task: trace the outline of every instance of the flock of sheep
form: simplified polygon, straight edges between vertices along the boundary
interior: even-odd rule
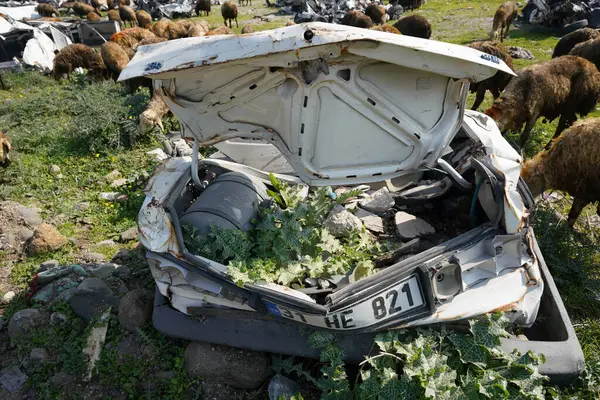
[[[495,103],[484,113],[494,119],[502,132],[522,130],[520,144],[524,147],[538,119],[543,118],[549,121],[559,118],[554,138],[541,153],[525,163],[522,174],[534,197],[549,189],[568,191],[575,198],[567,219],[571,228],[585,206],[600,199],[600,151],[595,150],[600,142],[600,118],[591,118],[576,123],[577,116],[584,117],[594,109],[600,97],[600,33],[594,29],[584,28],[563,36],[555,47],[553,59],[522,69],[515,78],[501,71],[489,79],[469,86],[476,95],[472,110],[479,109],[487,90],[492,93]],[[139,46],[186,37],[231,34],[232,21],[237,22],[238,7],[229,1],[220,6],[225,25],[212,30],[205,20],[173,20],[162,19],[153,25],[151,16],[143,10],[134,11],[129,5],[129,0],[120,0],[117,9],[112,0],[108,0],[109,19],[131,24],[132,27],[115,34],[102,47],[100,53],[82,44],[74,44],[66,47],[57,54],[54,64],[54,75],[57,79],[72,72],[77,67],[86,68],[94,78],[116,78],[134,55]],[[386,24],[388,14],[396,7],[407,9],[419,8],[425,0],[394,0],[390,11],[375,3],[368,5],[364,12],[354,10],[347,12],[341,24],[429,39],[431,35],[431,25],[424,17],[416,14],[400,18],[393,26]],[[499,6],[494,16],[490,40],[471,43],[470,47],[497,57],[513,69],[512,58],[502,44],[519,9],[514,2],[508,1]],[[146,110],[140,117],[140,130],[146,131],[155,126],[162,126],[162,119],[170,110],[155,92]],[[92,20],[100,15],[98,0],[91,0],[91,5],[75,2],[64,5],[78,15]],[[211,11],[211,0],[197,0],[195,9],[197,16]],[[140,78],[126,83],[132,92],[142,85],[152,88],[150,79]],[[59,13],[48,4],[40,4],[39,11],[45,18]],[[245,26],[242,33],[253,33],[252,26]],[[600,204],[597,210],[600,216]]]

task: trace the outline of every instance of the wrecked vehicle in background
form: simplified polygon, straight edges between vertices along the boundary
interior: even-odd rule
[[[193,156],[170,159],[160,166],[149,183],[138,221],[140,243],[148,249],[147,258],[158,289],[154,321],[157,329],[175,336],[287,354],[315,356],[302,341],[298,327],[349,333],[341,343],[349,359],[360,361],[370,348],[373,333],[386,329],[454,322],[502,310],[515,325],[536,331],[536,320],[544,295],[564,309],[542,258],[527,217],[534,201],[520,177],[522,157],[507,143],[492,120],[481,113],[464,110],[470,82],[478,82],[500,71],[514,74],[501,60],[472,49],[450,44],[337,25],[310,23],[247,35],[179,40],[141,47],[118,79],[151,76],[167,105],[180,120],[183,134],[195,140]],[[291,208],[282,187],[297,188],[298,204],[328,203],[323,229],[315,231],[322,237],[310,257],[291,251],[296,258],[282,276],[278,270],[269,281],[247,280],[243,286],[236,285],[240,274],[252,274],[252,262],[225,255],[220,262],[190,250],[187,226],[192,225],[200,238],[220,230],[248,238],[264,228],[265,218],[275,212],[273,231],[287,227]],[[381,245],[392,242],[389,251],[373,252],[373,259],[350,264],[343,273],[319,274],[338,261],[336,250],[349,240],[335,230],[357,222],[361,240]],[[559,349],[561,373],[575,375],[581,370],[582,354],[576,338]],[[198,147],[214,145],[221,151],[212,158],[198,160]],[[304,234],[311,216],[292,218],[299,232]],[[564,330],[574,336],[567,315],[561,315]],[[532,343],[516,341],[509,346],[522,349]],[[289,246],[296,239],[292,231]]]

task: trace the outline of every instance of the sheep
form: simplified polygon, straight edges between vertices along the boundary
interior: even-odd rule
[[[211,1],[209,0],[198,0],[195,6],[195,12],[198,17],[201,16],[202,11],[206,12],[206,16],[209,16],[211,9]]]
[[[108,10],[111,10],[115,8],[115,4],[113,0],[107,0],[107,4]]]
[[[229,1],[225,1],[222,6],[221,9],[221,13],[224,20],[225,27],[226,25],[227,27],[227,22],[229,19],[229,28],[232,28],[232,20],[235,20],[236,24],[236,28],[240,26],[238,24],[237,17],[238,13],[237,6]]]
[[[425,0],[401,0],[396,3],[396,5],[400,5],[404,10],[414,10],[420,8],[425,2]]]
[[[191,37],[204,36],[210,29],[208,22],[204,20],[179,20],[174,23],[175,26],[169,27],[168,30],[172,39],[187,37]]]
[[[543,117],[550,121],[560,117],[554,137],[558,136],[561,132],[575,122],[578,114],[583,117],[593,110],[600,95],[600,73],[592,63],[582,58],[573,56],[563,56],[528,67],[520,71],[517,77],[512,79],[502,94],[485,113],[494,119],[499,128],[503,133],[509,130],[520,130],[524,123],[525,127],[521,134],[520,145],[524,146],[534,125],[538,118]]]
[[[432,31],[431,26],[429,22],[426,18],[422,16],[417,14],[412,15],[403,17],[398,20],[393,26],[404,35],[428,39],[431,37]]]
[[[137,10],[135,13],[136,18],[139,26],[146,29],[150,29],[152,25],[152,16],[147,12],[143,10]]]
[[[210,30],[210,26],[206,20],[195,20],[194,19],[193,24],[189,30],[188,31],[188,37],[192,37],[203,36]]]
[[[476,93],[476,97],[471,110],[477,110],[483,101],[487,90],[491,91],[494,100],[498,98],[504,89],[508,84],[512,78],[512,76],[499,70],[495,75],[482,81],[470,85],[470,93]],[[482,41],[469,44],[468,47],[469,47],[494,56],[504,61],[507,66],[514,70],[512,58],[503,45],[492,41]]]
[[[244,1],[246,6],[248,6],[249,0],[239,0],[240,7],[241,6],[245,5],[244,4],[243,5]],[[250,0],[250,4],[251,6],[251,2]]]
[[[115,21],[119,22],[120,25],[122,21],[122,19],[121,21],[119,10],[114,9],[110,9],[108,12],[108,17],[110,21]]]
[[[130,0],[119,0],[119,5],[122,6],[129,6],[131,5]]]
[[[91,0],[90,2],[91,6],[98,10],[99,10],[101,5],[99,1],[97,0]]]
[[[383,24],[385,25],[381,25],[373,26],[372,28],[368,28],[372,30],[386,32],[396,34],[401,34],[399,30],[394,27],[390,25],[387,25]]]
[[[292,26],[297,24],[296,23],[292,21],[287,21],[286,23],[286,27],[288,26]]]
[[[100,16],[94,12],[91,12],[86,16],[87,20],[92,21],[100,21]]]
[[[130,62],[130,58],[124,49],[118,44],[110,41],[103,44],[101,48],[101,53],[103,61],[106,67],[112,76],[115,81],[116,81],[123,68]]]
[[[159,93],[159,89],[155,89],[149,102],[144,112],[141,113],[140,120],[139,133],[143,135],[148,132],[157,125],[161,130],[164,130],[162,119],[170,110],[163,100]]]
[[[119,11],[120,17],[126,27],[127,22],[130,22],[131,27],[135,26],[137,24],[137,20],[135,11],[131,7],[123,5],[120,5],[118,9],[119,9]]]
[[[156,36],[150,31],[142,28],[136,27],[123,30],[112,35],[109,40],[118,44],[127,52],[129,58],[133,58],[135,53],[134,48],[138,42],[144,39]]]
[[[40,3],[37,8],[37,12],[39,13],[41,17],[51,17],[54,15],[59,16],[60,14],[59,13],[51,4],[47,3]]]
[[[550,148],[539,153],[532,159],[525,162],[521,175],[535,198],[546,190],[559,190],[568,192],[574,199],[567,219],[568,225],[572,228],[584,207],[590,203],[600,200],[600,154],[597,150],[600,139],[600,118],[590,118],[576,123],[551,142]],[[595,210],[600,216],[600,203]]]
[[[156,36],[162,37],[168,39],[168,35],[167,31],[168,25],[172,23],[172,21],[166,18],[162,18],[154,24],[151,30]]]
[[[244,25],[241,31],[242,34],[247,34],[256,32],[255,31],[253,25]]]
[[[387,20],[386,9],[382,6],[376,3],[370,3],[366,8],[364,13],[371,18],[372,22],[377,25],[384,24]]]
[[[87,69],[89,74],[95,78],[100,79],[106,75],[106,68],[100,55],[91,48],[85,45],[76,43],[64,47],[56,56],[54,60],[53,73],[55,79],[58,80],[65,75],[68,76],[72,73],[74,69],[79,67]]]
[[[494,16],[492,30],[490,34],[490,40],[496,40],[499,35],[502,43],[507,34],[512,20],[516,17],[518,13],[518,9],[516,4],[511,1],[507,1],[500,5],[497,10]]]
[[[0,166],[5,168],[9,166],[11,162],[10,155],[9,153],[12,149],[9,137],[5,135],[1,130],[0,133]]]
[[[154,44],[164,42],[168,40],[166,39],[161,37],[155,36],[153,37],[149,37],[142,40],[137,43],[133,48],[134,51],[137,51],[137,48],[141,46]]]
[[[167,27],[166,31],[168,40],[171,40],[188,37],[188,33],[190,28],[188,21],[182,22],[178,21],[176,22],[171,22]]]
[[[360,11],[355,10],[351,10],[346,13],[342,19],[341,22],[342,25],[351,26],[368,29],[373,26],[373,22],[369,16]]]
[[[78,2],[75,2],[72,7],[73,11],[78,17],[82,18],[86,17],[90,13],[95,13],[101,16],[101,14],[98,10],[93,7],[89,5]]]
[[[228,27],[226,26],[221,26],[207,32],[206,35],[207,36],[222,35],[227,35],[235,33]]]
[[[2,77],[2,73],[0,71],[0,89],[5,90],[7,89]]]
[[[600,33],[594,29],[588,28],[582,28],[570,33],[565,35],[559,40],[554,49],[553,53],[552,58],[556,58],[561,56],[566,55],[577,45],[584,42],[600,37]]]
[[[595,64],[597,68],[600,66],[600,36],[599,38],[590,40],[576,45],[569,53],[569,55],[574,56],[582,57]]]

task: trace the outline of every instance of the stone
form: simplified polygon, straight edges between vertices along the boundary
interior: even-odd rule
[[[227,346],[196,342],[191,342],[186,348],[184,355],[184,364],[189,376],[212,382],[224,384],[241,389],[256,389],[270,376],[270,359],[266,353],[239,349]]]
[[[120,171],[115,169],[103,177],[102,180],[105,182],[111,182],[121,178],[122,176]]]
[[[133,227],[125,231],[120,234],[120,240],[123,242],[135,240],[138,238],[138,231],[137,227]]]
[[[117,192],[101,192],[99,195],[100,200],[109,201],[114,201],[118,199],[122,194]]]
[[[104,255],[100,253],[90,252],[86,252],[81,255],[81,259],[88,262],[100,262],[105,261],[105,257]]]
[[[72,386],[75,381],[73,377],[66,372],[60,371],[50,378],[49,383],[50,387],[55,390],[58,390],[63,388]]]
[[[281,400],[282,396],[286,400],[290,400],[293,396],[298,394],[300,390],[298,384],[294,381],[281,375],[275,375],[269,383],[268,390],[269,400]]]
[[[41,370],[42,367],[50,361],[50,356],[48,352],[45,348],[34,348],[30,353],[29,357],[28,357],[23,364],[24,369],[29,373],[33,373],[33,372]]]
[[[48,173],[52,176],[57,176],[61,171],[60,167],[57,165],[53,164],[51,165],[50,165],[48,169]]]
[[[98,317],[109,307],[118,307],[119,302],[119,298],[113,295],[112,291],[100,278],[88,278],[79,284],[69,301],[71,308],[76,315],[88,322],[93,318]]]
[[[395,221],[397,232],[403,239],[411,239],[427,235],[435,234],[435,229],[425,221],[405,212],[402,211],[395,214]]]
[[[384,187],[380,189],[375,192],[370,196],[363,199],[360,203],[360,207],[375,214],[380,215],[386,212],[392,208],[395,204],[394,198],[390,194],[388,189]]]
[[[0,382],[8,391],[13,393],[19,391],[24,384],[27,380],[28,376],[23,373],[18,367],[14,366],[2,371],[0,374]]]
[[[63,277],[46,285],[34,295],[32,299],[36,302],[44,304],[50,303],[54,301],[57,297],[68,290],[76,288],[78,283],[69,277]]]
[[[126,330],[133,332],[142,327],[150,319],[153,308],[154,294],[151,290],[139,289],[127,293],[121,300],[119,307],[119,317],[120,325]]]
[[[75,210],[73,211],[85,211],[89,209],[90,205],[90,203],[88,202],[83,202],[76,204],[73,209]]]
[[[18,210],[19,217],[21,218],[25,225],[29,227],[34,229],[40,225],[42,221],[41,217],[39,216],[39,212],[37,209],[29,208],[19,205]]]
[[[175,147],[176,154],[178,157],[191,156],[192,154],[192,149],[187,143],[184,139],[177,139],[172,142],[174,147]]]
[[[342,237],[354,230],[360,230],[362,227],[362,223],[360,219],[340,205],[336,205],[330,212],[323,225],[331,234],[337,237]]]
[[[125,296],[129,291],[127,287],[124,282],[120,279],[116,277],[112,276],[108,276],[110,277],[103,278],[104,281],[107,285],[113,292],[116,296],[121,297]]]
[[[108,239],[97,243],[96,245],[101,246],[112,246],[116,245],[116,242],[112,240]]]
[[[124,178],[122,178],[113,181],[110,186],[113,188],[118,188],[127,184],[128,182],[128,180]]]
[[[9,291],[5,293],[2,298],[2,304],[10,304],[15,297],[16,295],[17,294],[13,291]]]
[[[120,279],[126,279],[131,276],[131,271],[129,267],[125,266],[120,266],[113,271],[113,276]]]
[[[19,234],[19,240],[23,243],[28,241],[32,237],[34,232],[28,228],[24,226],[22,226],[19,230],[18,236]]]
[[[8,330],[9,337],[13,340],[27,335],[30,330],[45,326],[48,322],[48,318],[46,314],[39,309],[28,308],[16,312],[9,321]]]
[[[74,264],[71,266],[72,272],[81,277],[87,276],[88,275],[87,271],[80,265],[78,264]]]
[[[156,148],[156,149],[149,151],[146,154],[154,157],[156,161],[160,161],[159,162],[169,158],[169,157],[165,152],[164,150],[160,148]]]
[[[102,264],[95,267],[89,270],[90,275],[101,279],[106,278],[112,275],[117,267],[119,267],[115,264],[111,263],[105,263],[107,264]]]
[[[49,269],[55,268],[59,266],[59,262],[57,260],[51,259],[53,260],[48,260],[44,262],[41,263],[40,266],[39,270],[40,272],[45,271]]]
[[[64,324],[67,320],[68,319],[66,314],[58,312],[53,312],[50,317],[50,324],[53,326],[58,326]]]
[[[145,360],[149,360],[156,355],[156,352],[151,345],[142,342],[140,336],[136,334],[131,334],[122,338],[117,345],[116,350],[117,360],[122,362],[132,358],[142,358]]]
[[[515,59],[533,59],[534,57],[532,53],[530,51],[518,46],[508,46],[507,48],[508,52],[514,60]]]
[[[384,228],[383,219],[380,217],[367,211],[362,209],[358,209],[355,214],[360,220],[368,230],[378,233],[384,233]]]
[[[68,243],[68,238],[63,235],[51,225],[42,222],[36,229],[28,246],[28,253],[31,255],[38,255],[43,253],[56,251]]]

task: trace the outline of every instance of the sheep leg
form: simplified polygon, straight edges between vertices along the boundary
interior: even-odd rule
[[[485,96],[485,92],[486,90],[484,86],[480,85],[478,88],[476,93],[476,97],[472,107],[471,110],[477,110],[483,101]]]
[[[236,24],[236,28],[239,28],[237,17],[235,19]]]
[[[0,87],[2,90],[6,90],[6,87],[4,82],[2,78],[2,76],[0,73]]]
[[[573,204],[568,215],[567,221],[570,228],[573,228],[574,225],[579,216],[583,210],[584,208],[588,203],[587,201],[577,197],[575,197],[573,203]]]
[[[226,27],[228,26],[227,21],[227,19],[224,19],[224,23]]]
[[[550,147],[553,139],[557,137],[569,126],[573,123],[571,119],[572,118],[567,118],[565,114],[561,114],[557,128],[553,137],[547,144],[544,149],[548,150]]]
[[[500,31],[500,39],[501,43],[503,42],[504,34],[504,26],[501,26]]]
[[[527,141],[531,131],[535,123],[535,119],[530,119],[526,124],[525,128],[522,133],[521,136],[520,140],[520,144],[521,150],[525,145]]]

